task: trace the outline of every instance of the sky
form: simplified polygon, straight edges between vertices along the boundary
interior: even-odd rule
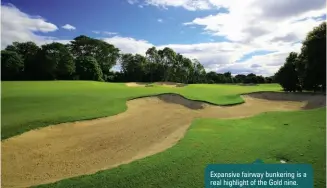
[[[61,0],[53,1],[35,0],[31,1],[13,0],[1,0],[1,49],[15,41],[21,42],[32,41],[39,45],[54,42],[67,43],[74,38],[80,35],[85,35],[103,40],[114,45],[120,49],[122,53],[138,53],[144,55],[147,49],[154,46],[160,49],[169,47],[189,58],[197,58],[204,66],[206,70],[221,73],[229,71],[233,74],[245,74],[254,73],[258,75],[269,76],[273,75],[284,62],[290,51],[299,52],[307,33],[326,20],[326,0],[191,0],[95,0],[91,1],[71,0],[67,1]],[[118,70],[120,66],[115,66],[113,70]]]

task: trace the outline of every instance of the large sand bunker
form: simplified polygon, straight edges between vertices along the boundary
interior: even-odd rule
[[[46,183],[80,175],[93,173],[103,169],[107,169],[161,152],[173,146],[177,141],[181,139],[191,123],[196,118],[235,118],[246,117],[269,111],[282,111],[308,109],[318,107],[325,106],[325,95],[304,95],[300,97],[293,94],[285,95],[281,93],[256,93],[243,96],[245,103],[238,105],[224,107],[211,105],[201,102],[190,101],[176,94],[168,94],[131,100],[127,102],[128,110],[120,114],[113,116],[92,120],[61,124],[27,132],[21,135],[2,141],[2,187],[24,187]]]
[[[172,82],[154,82],[153,84],[167,87],[183,87],[187,85],[187,84]],[[138,82],[130,82],[125,84],[130,87],[148,87],[152,85],[152,84],[148,83]]]

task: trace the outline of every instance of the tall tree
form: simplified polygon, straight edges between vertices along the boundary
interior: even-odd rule
[[[175,64],[175,60],[176,54],[171,48],[166,47],[162,50],[159,50],[158,53],[161,59],[162,64],[165,71],[164,74],[164,81],[170,81],[170,78],[174,71],[174,69],[173,65]]]
[[[227,83],[233,83],[233,79],[231,73],[232,72],[226,72],[222,75],[224,75],[226,82]]]
[[[36,55],[37,57],[38,52],[40,49],[34,42],[28,41],[30,42],[13,42],[13,44],[6,47],[5,50],[12,51],[13,51],[22,56],[24,64],[24,75],[25,79],[35,79],[36,75],[37,77],[39,73],[38,71],[40,62],[38,61]]]
[[[299,81],[295,66],[297,59],[298,54],[294,52],[291,52],[287,58],[285,63],[278,71],[275,75],[275,77],[278,83],[283,87],[285,91],[291,91],[295,92],[299,86]]]
[[[119,57],[119,49],[113,46],[113,45],[101,40],[91,38],[84,35],[80,35],[73,40],[69,46],[69,48],[75,58],[83,56],[90,56],[95,58],[101,69],[103,73],[103,79],[107,79],[105,77],[110,74],[110,69],[116,64]]]
[[[304,88],[308,90],[317,90],[318,88],[326,90],[326,22],[325,22],[316,27],[310,32],[307,34],[306,38],[303,42],[301,53],[299,56],[297,66],[297,70],[299,73],[300,81]]]
[[[202,64],[196,59],[192,59],[192,64],[193,64],[192,68],[193,72],[192,77],[192,83],[204,83],[205,81],[206,73],[204,68]]]
[[[250,83],[254,84],[258,83],[257,76],[255,74],[251,73],[247,75],[246,74],[245,83]]]
[[[143,79],[146,73],[146,62],[147,62],[145,57],[139,54],[134,55],[132,54],[123,54],[121,60],[121,67],[126,79],[126,81],[144,81]]]
[[[1,52],[1,79],[4,80],[17,80],[22,79],[23,74],[24,66],[23,58],[18,54],[15,51],[3,50]]]
[[[66,46],[60,43],[54,42],[50,44],[48,44],[42,45],[41,49],[39,52],[38,57],[38,61],[40,61],[40,69],[42,74],[42,78],[45,79],[72,79],[73,74],[75,71],[75,63],[72,55],[66,47]]]
[[[256,76],[257,83],[265,83],[266,81],[264,77],[260,75],[258,76]]]
[[[156,71],[157,67],[158,69],[159,63],[159,55],[157,50],[156,47],[153,47],[149,48],[146,52],[146,57],[148,62],[148,66],[147,68],[150,75],[150,82],[153,82],[153,76]]]
[[[246,82],[246,78],[247,76],[243,74],[239,74],[235,76],[235,79],[237,83],[245,83]]]
[[[76,74],[77,74],[79,79],[82,80],[86,80],[103,81],[102,76],[103,78],[103,74],[101,69],[95,58],[91,56],[81,56],[77,58],[76,59]]]
[[[182,58],[182,72],[181,72],[183,80],[183,83],[187,83],[185,84],[189,83],[190,78],[192,71],[192,62],[189,58],[183,57]]]
[[[213,71],[211,71],[206,74],[207,82],[208,83],[212,84],[215,83],[219,83],[219,82],[218,78],[219,80],[217,73]]]

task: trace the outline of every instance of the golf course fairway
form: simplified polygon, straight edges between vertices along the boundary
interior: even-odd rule
[[[279,84],[266,84],[254,86],[195,84],[182,87],[167,87],[155,84],[151,87],[130,87],[123,83],[109,83],[81,81],[50,81],[48,82],[2,82],[2,187],[24,187],[28,186],[47,187],[204,187],[203,173],[207,164],[222,163],[249,163],[259,158],[266,163],[278,163],[282,160],[292,163],[305,163],[312,164],[314,169],[315,187],[322,187],[326,184],[325,163],[326,153],[325,96],[321,95],[282,93]]]

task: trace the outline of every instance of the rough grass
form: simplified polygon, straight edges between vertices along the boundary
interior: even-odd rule
[[[37,187],[61,188],[70,188],[74,187],[85,188],[111,187],[120,188],[142,188],[149,187],[164,188],[193,187],[195,188],[204,187],[204,170],[207,164],[220,163],[251,163],[257,159],[261,159],[266,163],[278,163],[282,159],[287,159],[289,163],[303,163],[312,164],[314,169],[314,181],[317,188],[325,187],[326,181],[326,139],[325,108],[306,111],[286,112],[273,112],[261,114],[254,117],[234,120],[200,119],[194,121],[186,135],[177,145],[161,153],[109,170],[102,171],[92,175],[88,175],[64,180],[51,184],[39,186]]]
[[[257,86],[218,85],[200,84],[189,85],[185,87],[171,88],[162,86],[148,87],[128,87],[123,83],[111,83],[84,81],[47,81],[33,82],[26,81],[22,82],[1,82],[2,86],[2,97],[1,101],[2,105],[2,130],[1,138],[4,139],[17,135],[32,129],[58,123],[102,117],[117,114],[126,110],[126,100],[137,97],[147,95],[163,93],[178,93],[190,99],[202,100],[217,104],[222,104],[222,105],[239,103],[243,101],[239,94],[257,91],[277,91],[281,89],[279,85],[275,84],[265,84]]]

